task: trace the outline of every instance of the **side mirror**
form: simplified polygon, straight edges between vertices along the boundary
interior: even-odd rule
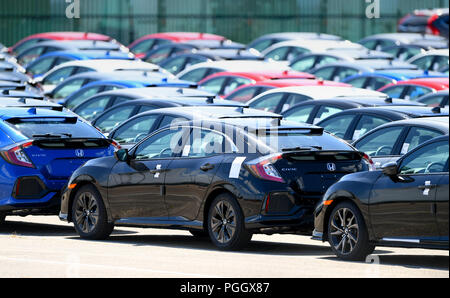
[[[381,167],[383,174],[387,175],[388,176],[394,176],[398,174],[398,166],[396,162],[389,162],[385,164]]]
[[[129,149],[120,149],[114,153],[115,158],[119,161],[126,162],[128,162],[130,160],[130,156],[128,150]]]

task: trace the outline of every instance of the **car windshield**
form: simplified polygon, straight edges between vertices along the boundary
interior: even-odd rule
[[[69,118],[36,118],[34,119],[16,119],[9,125],[11,125],[26,136],[30,138],[42,137],[55,138],[105,138],[102,134],[90,125],[80,120],[75,122],[66,120]]]

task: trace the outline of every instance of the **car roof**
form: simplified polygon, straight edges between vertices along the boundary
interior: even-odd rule
[[[443,40],[443,38],[442,37],[429,34],[413,33],[379,33],[381,34],[377,34],[365,37],[360,42],[364,40],[377,39],[386,39],[395,40],[404,43],[408,43],[413,42],[419,40],[427,39],[434,40]]]
[[[411,118],[424,117],[432,117],[449,116],[449,111],[447,107],[447,109],[441,108],[434,108],[422,106],[404,106],[388,105],[383,106],[375,107],[365,107],[355,110],[348,110],[344,112],[349,113],[355,112],[360,113],[376,113],[383,114],[392,112],[406,115]]]
[[[121,103],[113,106],[114,108],[119,106],[136,105],[149,105],[154,104],[159,102],[164,103],[170,103],[174,105],[183,106],[209,106],[232,107],[245,107],[246,105],[242,103],[216,98],[192,97],[180,97],[182,96],[174,97],[175,96],[168,97],[160,96],[156,96],[152,98],[138,98],[134,100]]]
[[[33,108],[27,109],[16,107],[5,107],[0,110],[0,119],[5,120],[16,118],[30,118],[53,117],[78,117],[71,112],[67,111],[57,111],[49,109],[41,108]]]
[[[445,77],[445,75],[441,73],[437,72],[429,72],[421,70],[403,69],[394,69],[390,70],[377,70],[373,72],[362,73],[348,78],[345,80],[352,78],[362,76],[381,76],[390,78],[398,80],[403,80],[426,77]]]
[[[350,61],[354,60],[373,59],[392,59],[395,57],[388,53],[380,51],[365,49],[367,48],[361,49],[345,49],[321,51],[315,51],[299,56],[292,60],[292,64],[296,61],[305,57],[322,55],[333,56],[342,60],[346,60]]]
[[[383,124],[374,129],[374,130],[378,130],[386,127],[393,126],[417,125],[423,126],[427,126],[431,128],[437,129],[442,132],[446,134],[450,133],[449,132],[449,117],[423,117],[419,118],[412,118],[403,120],[395,121]]]
[[[348,97],[344,101],[340,98],[335,98],[315,100],[310,100],[302,102],[293,106],[288,110],[293,109],[297,106],[301,106],[310,104],[315,105],[333,104],[351,107],[352,106],[356,107],[360,107],[395,106],[425,106],[419,103],[407,100],[399,99],[394,99],[390,98],[386,99],[374,98],[368,98]]]
[[[362,59],[357,61],[357,63],[350,61],[345,61],[333,62],[322,65],[316,68],[315,70],[327,67],[338,67],[342,66],[360,69],[361,71],[370,72],[377,70],[392,69],[409,69],[416,70],[419,68],[415,65],[400,61],[395,61],[384,59]]]
[[[295,71],[262,71],[257,70],[253,71],[245,71],[237,72],[239,71],[222,72],[218,72],[211,75],[207,77],[198,83],[207,80],[217,77],[230,76],[235,76],[244,77],[256,81],[264,81],[270,79],[314,79],[315,76],[307,73]]]
[[[51,102],[51,101],[35,99],[31,98],[11,98],[5,97],[7,98],[0,97],[0,107],[4,108],[5,107],[27,107],[31,108],[33,107],[52,108],[56,110],[62,111],[63,107],[60,105],[56,103]]]
[[[342,37],[336,35],[326,34],[318,32],[277,32],[275,33],[271,33],[263,35],[254,40],[255,41],[261,39],[279,38],[300,39],[325,39],[338,40],[342,40]]]
[[[132,42],[128,47],[132,47],[136,44],[144,40],[151,39],[166,39],[170,40],[174,42],[180,42],[189,40],[204,39],[210,39],[221,40],[226,38],[222,36],[214,34],[197,32],[163,32],[159,33],[148,34],[143,36]]]
[[[165,97],[172,96],[195,97],[210,97],[214,98],[216,96],[209,92],[203,90],[191,88],[164,87],[163,87],[146,87],[142,88],[129,88],[112,90],[99,93],[93,96],[104,95],[115,95],[130,96],[135,98],[146,97]]]
[[[449,78],[447,77],[432,77],[430,78],[419,78],[402,81],[398,82],[394,84],[390,84],[383,87],[379,90],[383,90],[389,87],[397,85],[416,85],[423,86],[435,89],[436,90],[444,90],[449,88]]]
[[[121,47],[118,44],[106,41],[90,40],[71,40],[62,42],[58,40],[52,40],[48,41],[42,41],[33,45],[30,48],[45,46],[52,46],[57,47],[63,49],[77,49],[86,48],[90,49],[97,48],[119,49]]]
[[[55,51],[47,53],[38,57],[35,61],[48,57],[65,57],[70,58],[75,60],[98,59],[123,59],[134,60],[134,56],[130,53],[126,53],[118,51],[100,50],[66,50],[64,51]]]
[[[299,47],[307,49],[311,51],[326,51],[330,50],[351,49],[358,49],[362,50],[366,49],[361,45],[356,43],[353,43],[347,40],[309,40],[306,42],[303,40],[292,39],[294,40],[289,40],[276,43],[272,45],[260,53],[264,56],[269,52],[277,48],[289,46],[290,47]]]
[[[44,97],[43,95],[34,93],[29,91],[25,91],[11,90],[5,89],[7,90],[0,90],[0,96],[3,97],[11,97],[18,98],[16,97],[22,98],[22,97],[38,99],[43,99]]]
[[[268,94],[284,92],[304,95],[310,97],[314,99],[329,99],[331,94],[335,98],[350,97],[366,97],[389,98],[386,94],[376,91],[366,89],[350,87],[321,86],[290,86],[292,87],[287,87],[272,89],[260,94],[255,99]]]

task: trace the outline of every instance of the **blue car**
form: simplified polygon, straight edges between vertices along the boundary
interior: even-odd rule
[[[52,69],[54,67],[62,63],[70,61],[79,60],[102,59],[112,59],[133,60],[135,59],[134,55],[130,53],[126,53],[118,51],[90,50],[83,50],[81,51],[56,51],[45,54],[34,60],[25,66],[26,72],[32,77],[36,76],[41,75]]]
[[[388,84],[395,83],[401,81],[419,78],[436,77],[449,77],[439,72],[431,72],[419,70],[384,70],[382,71],[366,72],[364,73],[353,75],[344,79],[342,82],[350,84],[355,87],[369,89],[373,90],[377,90],[384,86]]]
[[[96,129],[72,113],[35,108],[28,109],[22,108],[0,108],[0,223],[6,215],[28,215],[33,214],[56,215],[59,210],[61,192],[66,185],[69,178],[76,169],[90,159],[113,155],[117,145],[113,141],[108,139]]]

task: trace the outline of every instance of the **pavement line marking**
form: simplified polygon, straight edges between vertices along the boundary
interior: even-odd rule
[[[191,276],[207,278],[219,278],[221,277],[211,275],[207,275],[192,273],[186,273],[173,271],[169,271],[148,269],[143,269],[131,267],[117,266],[104,265],[94,264],[86,264],[74,262],[52,261],[41,260],[33,259],[26,259],[22,258],[6,257],[0,256],[0,260],[13,261],[21,262],[38,263],[53,265],[62,265],[71,266],[76,265],[81,267],[83,266],[88,267],[92,267],[102,269],[123,270],[143,272],[170,274],[180,275],[187,276]]]

